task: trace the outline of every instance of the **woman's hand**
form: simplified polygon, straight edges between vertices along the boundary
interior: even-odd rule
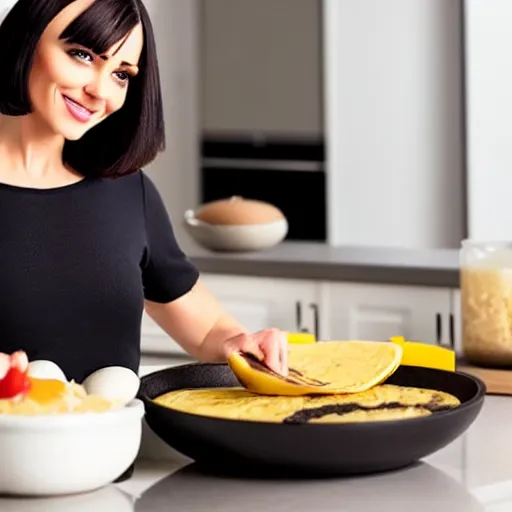
[[[224,344],[225,354],[226,358],[234,352],[239,351],[250,353],[263,362],[270,368],[276,372],[283,375],[287,375],[288,371],[288,345],[286,333],[277,329],[268,329],[252,334],[239,334],[227,340]]]

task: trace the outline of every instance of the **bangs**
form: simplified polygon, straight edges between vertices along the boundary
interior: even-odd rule
[[[98,55],[102,55],[116,43],[124,38],[141,20],[141,15],[135,3],[129,0],[96,0],[92,5],[73,21],[63,32],[60,37],[69,43],[79,45],[92,51]]]

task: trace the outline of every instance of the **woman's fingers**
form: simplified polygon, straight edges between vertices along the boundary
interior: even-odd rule
[[[227,355],[234,351],[241,351],[249,353],[253,355],[264,362],[269,368],[278,373],[284,375],[288,375],[288,343],[286,333],[278,329],[267,329],[251,334],[241,334],[231,339],[226,342],[225,351]]]
[[[288,371],[287,350],[287,339],[286,334],[278,329],[268,329],[255,334],[255,338],[264,356],[264,362],[274,371],[283,375],[287,375]]]

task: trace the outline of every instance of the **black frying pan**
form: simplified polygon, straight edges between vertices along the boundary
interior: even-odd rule
[[[175,411],[155,404],[150,400],[169,391],[187,388],[240,386],[229,365],[192,363],[155,372],[142,378],[139,394],[146,406],[146,420],[150,428],[167,444],[203,466],[223,468],[274,471],[322,476],[330,475],[371,473],[405,467],[442,448],[460,436],[473,422],[482,408],[486,389],[482,381],[466,374],[416,367],[402,366],[388,379],[387,383],[428,388],[447,392],[457,396],[462,403],[458,408],[435,413],[429,416],[399,421],[386,421],[357,424],[281,424],[218,419]]]

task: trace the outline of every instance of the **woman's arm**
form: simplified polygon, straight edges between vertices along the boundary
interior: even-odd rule
[[[146,300],[146,310],[149,316],[168,334],[181,345],[187,352],[201,360],[212,362],[219,362],[225,359],[222,342],[226,340],[241,334],[248,334],[245,328],[233,318],[225,313],[217,300],[209,291],[203,283],[199,280],[195,286],[185,295],[174,301],[162,304]]]
[[[148,314],[169,336],[177,342],[188,352],[199,360],[207,362],[225,362],[231,352],[237,350],[245,350],[264,360],[268,366],[280,373],[287,374],[287,346],[285,334],[276,329],[269,329],[252,334],[234,318],[225,312],[220,304],[203,283],[199,279],[195,286],[187,293],[178,299],[164,304],[146,301],[146,310]]]

